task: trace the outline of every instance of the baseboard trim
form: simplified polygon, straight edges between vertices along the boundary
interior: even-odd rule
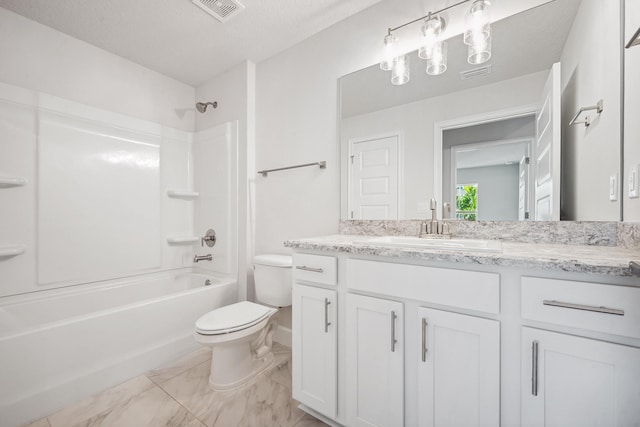
[[[334,420],[330,419],[314,410],[303,404],[299,404],[297,408],[303,411],[317,419],[332,427],[344,427],[341,425],[336,423]]]
[[[278,343],[288,347],[292,347],[292,333],[291,329],[283,326],[279,325],[274,335],[273,340]]]

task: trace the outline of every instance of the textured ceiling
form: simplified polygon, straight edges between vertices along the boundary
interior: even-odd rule
[[[196,86],[245,60],[259,62],[376,3],[381,0],[240,0],[247,7],[226,23],[221,23],[187,0],[0,0],[0,6],[38,22],[188,84]]]

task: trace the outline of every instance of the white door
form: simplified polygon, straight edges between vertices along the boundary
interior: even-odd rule
[[[530,180],[529,166],[530,158],[526,155],[522,157],[519,163],[519,183],[518,206],[518,218],[520,221],[530,219],[529,204],[529,178]]]
[[[554,63],[544,88],[536,117],[536,139],[533,152],[535,182],[534,187],[534,218],[539,221],[560,220],[560,164],[561,142],[561,84],[560,63]]]
[[[399,179],[398,150],[399,139],[397,135],[389,137],[352,142],[351,143],[350,219],[398,219],[399,193]]]
[[[292,350],[293,360],[292,385],[293,397],[300,402],[328,417],[335,418],[337,405],[337,353],[336,292],[331,290],[295,284],[292,293],[293,300],[292,309]]]
[[[418,384],[419,426],[426,427],[463,426],[467,427],[482,426],[500,426],[500,327],[498,321],[485,319],[426,308],[418,308],[418,319],[420,326],[420,354],[415,355],[418,362]]]
[[[522,331],[522,367],[521,376],[522,426],[568,427],[623,426],[637,426],[640,422],[640,349],[601,341],[524,327]]]
[[[347,425],[352,427],[369,426],[401,427],[404,422],[404,367],[403,304],[394,301],[351,294],[347,294],[347,316],[346,347],[347,361],[346,367],[347,375]]]

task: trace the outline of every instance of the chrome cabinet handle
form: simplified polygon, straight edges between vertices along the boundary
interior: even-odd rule
[[[624,316],[624,311],[619,309],[608,308],[603,306],[593,306],[577,304],[570,303],[553,300],[543,300],[543,305],[565,308],[587,311],[597,312],[601,313]]]
[[[296,269],[306,271],[314,272],[319,273],[323,273],[324,270],[321,268],[316,268],[305,266],[296,266]]]
[[[538,396],[538,342],[533,340],[532,345],[532,388],[531,392],[533,396]]]
[[[328,320],[328,307],[331,302],[327,299],[329,298],[325,298],[324,303],[324,314],[325,320],[324,329],[325,333],[328,333],[328,328],[331,324]]]
[[[427,335],[428,325],[427,320],[426,318],[422,318],[422,351],[421,349],[422,357],[422,362],[426,362],[427,350]]]
[[[395,321],[397,317],[395,311],[391,311],[391,352],[395,352],[395,346],[397,342],[396,337],[396,330]]]

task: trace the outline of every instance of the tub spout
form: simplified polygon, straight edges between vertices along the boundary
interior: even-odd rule
[[[197,263],[200,261],[205,261],[203,260],[212,261],[212,254],[209,254],[201,256],[195,254],[193,262],[196,263]]]

